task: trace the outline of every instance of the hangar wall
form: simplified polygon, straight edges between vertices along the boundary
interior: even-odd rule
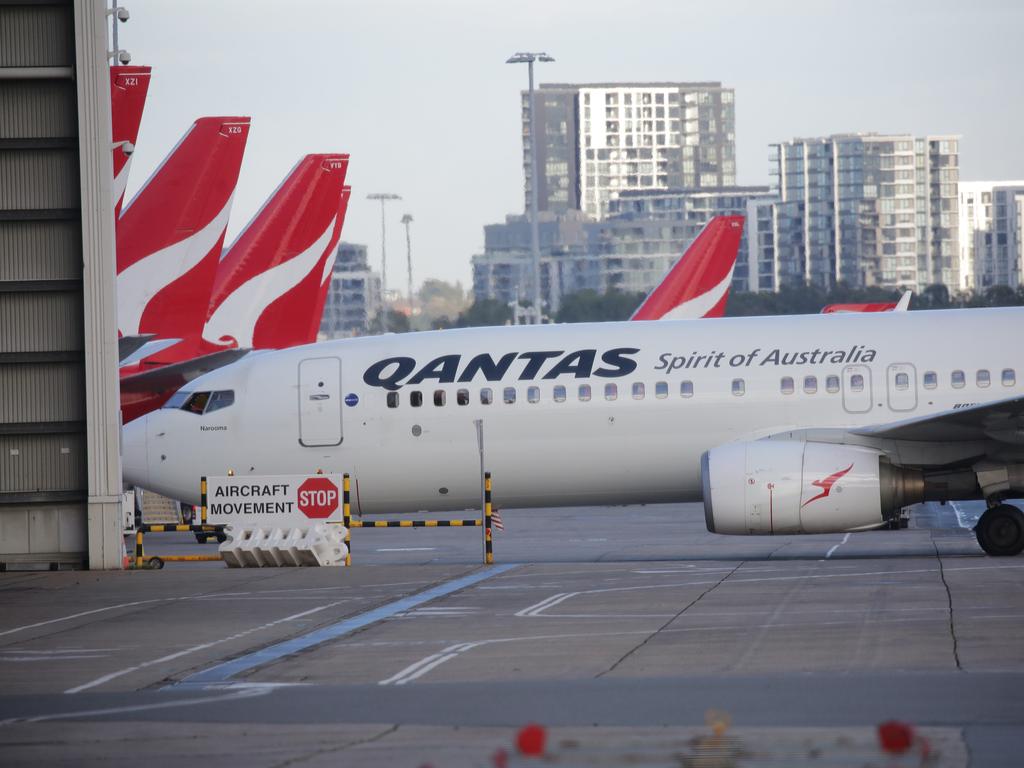
[[[0,0],[0,567],[59,566],[120,567],[120,475],[110,115],[106,20],[103,0],[36,2]]]

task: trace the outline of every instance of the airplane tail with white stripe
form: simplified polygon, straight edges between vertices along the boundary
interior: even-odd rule
[[[199,340],[222,247],[250,125],[249,117],[205,117],[197,120],[127,206],[117,222],[117,279],[119,332],[124,335],[154,334],[158,337]],[[183,359],[194,351],[177,346],[164,363]]]
[[[120,214],[131,163],[131,157],[137,142],[139,130],[151,76],[151,66],[111,66],[110,71],[114,181],[113,189],[115,220]]]
[[[723,316],[743,230],[744,216],[717,216],[709,221],[659,285],[654,288],[630,319],[636,320],[682,319]]]
[[[203,348],[208,350],[230,348],[283,348],[313,342],[319,325],[318,307],[322,313],[321,286],[326,263],[332,264],[344,212],[341,202],[349,158],[348,154],[311,154],[302,158],[230,247],[219,264],[209,301],[203,333]]]

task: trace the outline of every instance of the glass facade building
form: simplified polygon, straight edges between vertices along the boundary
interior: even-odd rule
[[[957,185],[959,179],[958,140],[953,136],[850,134],[787,141],[770,147],[770,166],[779,201],[772,209],[776,291],[780,285],[806,283],[828,288],[842,280],[852,286],[906,287],[919,291],[930,284],[941,283],[954,288],[959,285],[959,239]]]
[[[1024,180],[988,182],[961,182],[959,186],[959,206],[960,288],[964,291],[983,291],[998,284],[1016,288],[1020,286],[1024,248],[1022,241],[1022,220],[1024,216]]]
[[[336,258],[332,272],[320,328],[320,337],[331,339],[362,335],[368,332],[371,324],[382,307],[380,274],[369,269],[367,258],[367,246],[343,242],[338,245]]]
[[[558,213],[579,209],[596,219],[608,217],[614,197],[627,190],[706,189],[736,185],[734,91],[718,82],[661,82],[645,83],[543,84],[534,92],[538,137],[538,210]],[[526,210],[534,187],[529,168],[531,145],[528,92],[521,93]]]

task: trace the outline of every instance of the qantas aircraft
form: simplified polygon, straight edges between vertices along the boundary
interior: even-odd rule
[[[905,291],[898,302],[834,304],[828,305],[822,309],[822,313],[857,312],[875,312],[898,311],[908,311],[910,302],[912,295],[912,291]]]
[[[991,555],[1014,555],[1024,549],[1024,514],[1003,501],[1024,492],[1024,354],[1006,330],[1024,327],[1022,308],[472,328],[341,340],[250,356],[189,383],[162,408],[123,428],[125,482],[196,504],[202,475],[303,473],[318,470],[352,473],[358,513],[460,510],[479,505],[480,489],[476,420],[482,420],[486,466],[494,474],[496,502],[512,507],[704,501],[708,530],[730,534],[780,534],[861,531],[885,526],[906,507],[925,500],[985,499],[990,505],[975,530],[980,544]]]

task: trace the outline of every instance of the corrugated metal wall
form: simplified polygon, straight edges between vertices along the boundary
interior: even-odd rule
[[[82,248],[76,91],[71,69],[75,63],[73,6],[71,2],[10,3],[0,0],[0,564],[9,566],[20,563],[83,563],[87,550],[86,500],[87,486],[83,336]]]

